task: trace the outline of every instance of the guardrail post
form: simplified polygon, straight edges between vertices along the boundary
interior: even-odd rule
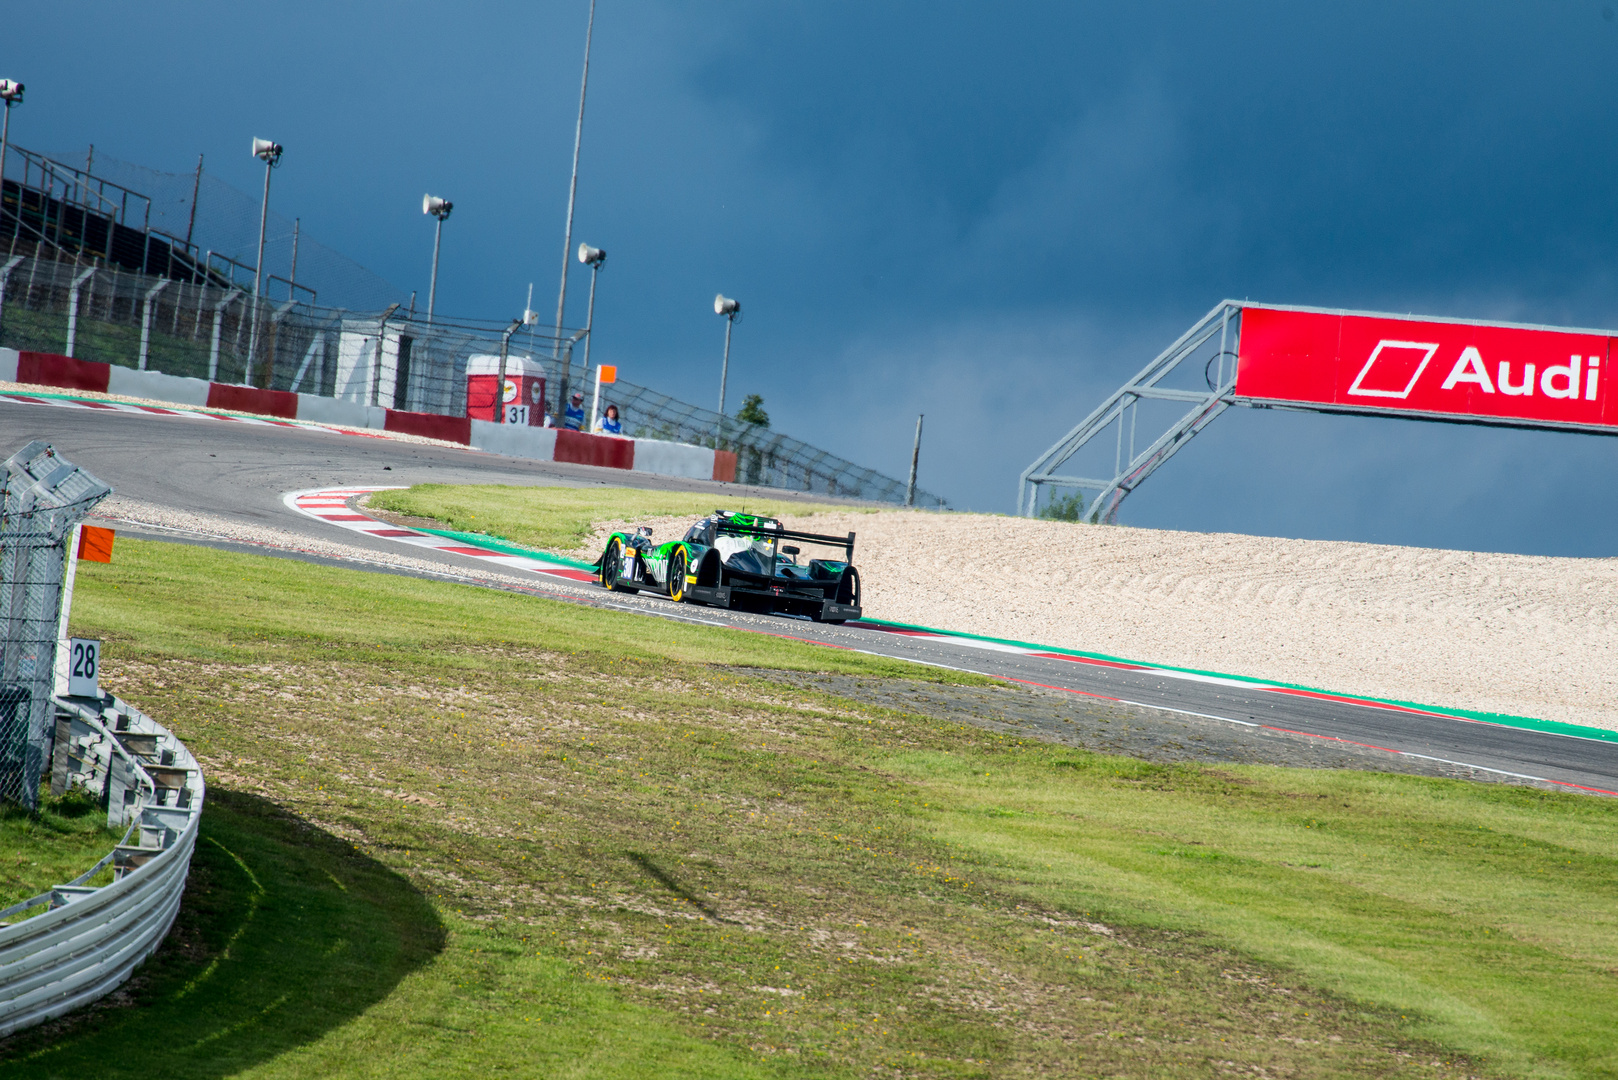
[[[171,283],[171,279],[164,278],[146,292],[143,305],[141,337],[138,358],[137,369],[143,371],[147,369],[153,305],[158,294]]]
[[[242,295],[242,290],[232,287],[225,297],[214,305],[214,321],[211,338],[208,378],[210,382],[217,381],[223,315],[224,309],[238,297]]]
[[[12,256],[0,270],[0,329],[3,329],[3,317],[7,283],[12,272],[22,260],[24,256]],[[20,213],[20,199],[19,201],[19,215]]]
[[[75,277],[70,288],[69,308],[66,334],[65,355],[70,358],[74,356],[77,320],[78,316],[80,291],[83,285],[96,271],[96,267],[90,267]]]

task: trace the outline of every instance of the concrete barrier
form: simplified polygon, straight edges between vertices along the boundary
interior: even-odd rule
[[[26,351],[19,351],[16,381],[96,392],[107,392],[110,374],[110,365],[77,359],[55,354]]]
[[[634,443],[633,468],[637,471],[667,476],[712,479],[715,474],[715,453],[713,449],[658,440],[636,439]]]
[[[557,437],[557,429],[522,425],[509,425],[473,419],[470,423],[470,444],[473,448],[491,453],[542,461],[553,461]]]
[[[375,406],[368,406],[346,400],[299,393],[297,419],[312,422],[354,428],[382,429],[386,419],[386,409]]]
[[[605,436],[599,436],[566,429],[557,430],[556,446],[553,461],[625,469],[634,469],[635,440]]]
[[[298,419],[299,394],[256,388],[251,386],[213,383],[210,387],[206,405],[211,408],[291,419]]]
[[[384,430],[459,443],[465,445],[470,445],[470,418],[460,417],[385,409]]]
[[[107,393],[198,407],[208,406],[211,385],[207,380],[174,376],[152,371],[142,371],[110,365]]]

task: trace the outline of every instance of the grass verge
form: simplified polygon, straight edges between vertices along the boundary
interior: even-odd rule
[[[1246,767],[1159,766],[1023,741],[902,709],[864,706],[712,666],[840,670],[879,680],[919,671],[884,660],[733,631],[672,625],[525,597],[176,546],[124,541],[116,564],[81,566],[75,632],[104,637],[107,684],[172,725],[206,763],[214,795],[204,820],[221,846],[198,849],[207,875],[185,917],[201,928],[160,953],[126,1010],[7,1043],[0,1073],[77,1075],[120,1045],[119,1067],[168,1075],[715,1076],[1310,1076],[1613,1075],[1618,957],[1618,818],[1606,800],[1407,777]],[[109,1033],[159,1031],[172,1019],[193,1025],[166,1047],[199,1045],[183,1070],[156,1036],[116,1044]],[[256,919],[277,952],[253,953],[230,935]],[[199,978],[184,1010],[163,1003]],[[285,952],[313,968],[282,973]],[[232,1057],[205,1066],[205,1046]]]
[[[378,492],[370,497],[370,505],[384,511],[437,521],[447,529],[483,534],[548,551],[569,551],[577,548],[589,536],[593,522],[611,520],[629,523],[653,517],[689,516],[693,521],[717,509],[741,510],[770,516],[860,512],[865,508],[625,488],[574,488],[529,486],[420,484],[406,489]]]
[[[12,806],[0,807],[0,909],[30,898],[83,874],[112,849],[122,833],[106,828],[106,811],[98,802],[76,791],[61,797],[42,796],[38,814]],[[86,884],[99,885],[111,880],[110,868]]]

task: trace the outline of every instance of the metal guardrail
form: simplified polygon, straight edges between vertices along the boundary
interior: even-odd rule
[[[55,736],[52,749],[52,791],[59,793],[75,785],[100,796],[107,807],[109,828],[125,827],[122,839],[105,857],[72,881],[0,911],[0,1036],[59,1017],[115,990],[162,943],[178,911],[196,841],[205,791],[204,777],[193,755],[169,731],[135,708],[109,695],[105,700],[57,698]],[[114,880],[98,887],[86,884],[111,867]]]

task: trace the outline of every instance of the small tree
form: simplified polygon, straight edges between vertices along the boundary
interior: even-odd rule
[[[1067,495],[1057,495],[1040,511],[1039,516],[1044,519],[1060,521],[1077,522],[1081,520],[1084,507],[1082,492],[1074,491]]]
[[[763,398],[758,394],[747,394],[742,406],[736,415],[737,420],[743,423],[766,428],[770,427],[770,420],[766,411],[762,408]]]

